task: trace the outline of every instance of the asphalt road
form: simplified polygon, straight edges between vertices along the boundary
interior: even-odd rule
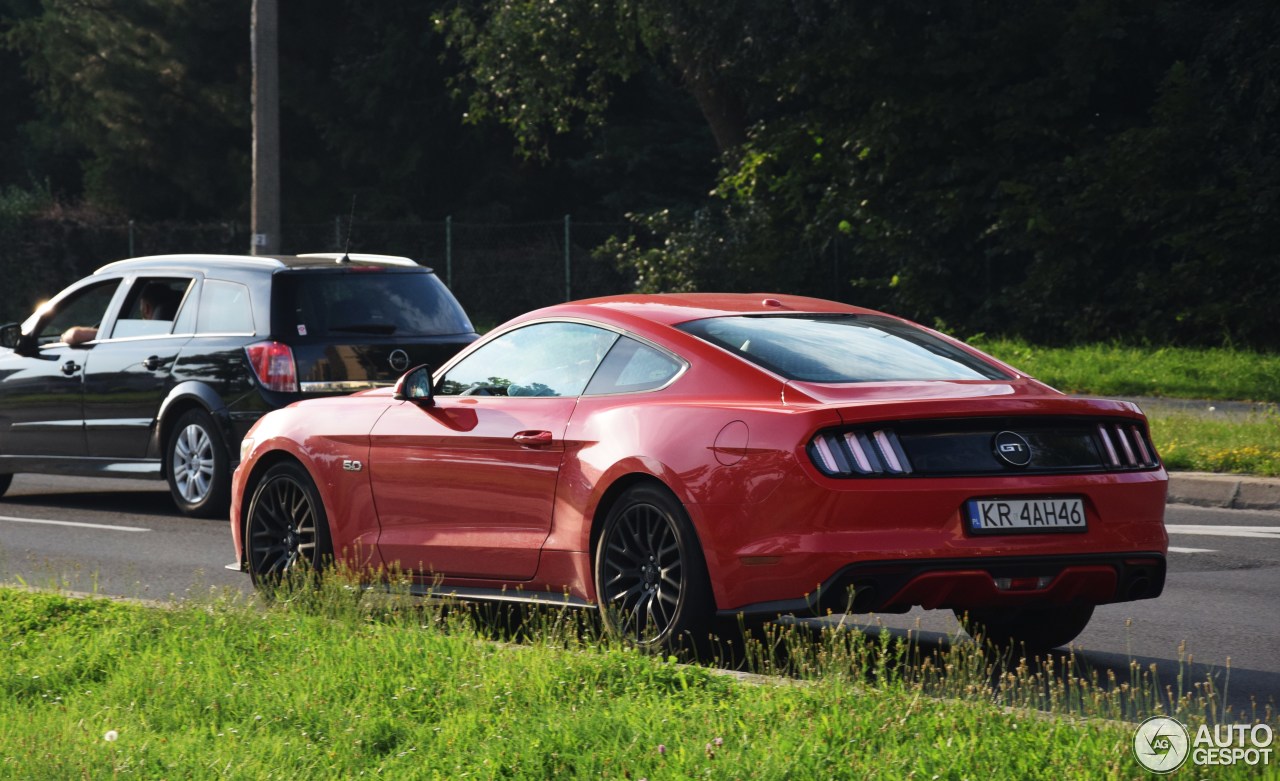
[[[1077,639],[1075,661],[1087,674],[1114,671],[1123,682],[1134,658],[1144,670],[1155,663],[1163,683],[1176,687],[1180,672],[1185,685],[1212,677],[1219,691],[1226,690],[1231,707],[1249,714],[1256,702],[1258,719],[1268,703],[1275,714],[1280,698],[1280,512],[1228,511],[1170,504],[1166,516],[1172,548],[1166,589],[1159,599],[1099,607],[1086,631]],[[147,599],[186,598],[225,589],[249,592],[248,576],[224,569],[233,559],[227,521],[190,519],[178,515],[162,482],[19,475],[0,504],[0,582]],[[926,643],[945,645],[958,635],[959,627],[948,611],[915,611],[904,616],[850,617],[860,626],[886,625],[894,632],[909,630]]]

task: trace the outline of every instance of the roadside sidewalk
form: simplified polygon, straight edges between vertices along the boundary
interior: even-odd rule
[[[1168,502],[1220,508],[1259,510],[1280,510],[1280,478],[1255,477],[1246,475],[1190,472],[1169,472]]]

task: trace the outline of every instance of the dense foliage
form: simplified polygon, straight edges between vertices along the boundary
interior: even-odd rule
[[[319,219],[348,212],[354,194],[366,218],[413,221],[453,214],[500,222],[568,214],[605,221],[632,213],[635,229],[600,250],[636,270],[645,289],[781,289],[855,301],[969,333],[1011,334],[1046,343],[1101,339],[1280,348],[1272,302],[1280,296],[1280,266],[1267,241],[1280,227],[1280,9],[1270,0],[913,0],[886,2],[732,0],[702,5],[663,0],[453,0],[428,3],[318,0],[281,5],[286,220]],[[247,203],[248,1],[1,0],[6,60],[24,65],[0,89],[13,108],[0,123],[0,138],[15,149],[0,165],[0,186],[50,182],[47,191],[136,217],[244,218]]]

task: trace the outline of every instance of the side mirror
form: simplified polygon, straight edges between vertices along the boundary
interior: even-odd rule
[[[10,323],[0,327],[0,347],[17,350],[21,342],[22,337],[20,325],[16,323]]]
[[[408,400],[421,405],[430,406],[433,402],[433,393],[431,367],[427,365],[420,365],[410,370],[399,379],[394,388],[394,398],[398,400]]]

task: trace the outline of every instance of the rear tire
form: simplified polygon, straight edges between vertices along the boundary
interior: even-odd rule
[[[1095,605],[1068,605],[1014,609],[983,609],[964,611],[957,609],[953,611],[971,637],[980,637],[1000,650],[1010,649],[1018,650],[1021,645],[1029,652],[1045,651],[1068,644],[1086,628],[1094,611]]]
[[[320,572],[332,562],[332,548],[326,512],[313,480],[304,468],[296,462],[282,462],[269,468],[255,489],[249,505],[244,534],[245,559],[248,571],[256,588],[269,590],[297,571]]]
[[[230,498],[230,474],[228,454],[221,433],[212,416],[202,409],[190,409],[178,418],[170,432],[165,453],[167,478],[172,497],[181,512],[192,517],[209,518],[227,515]]]
[[[0,497],[3,497],[11,485],[13,478],[13,474],[0,474]]]
[[[688,515],[679,501],[667,489],[654,485],[637,485],[625,491],[610,509],[598,541],[595,559],[595,584],[602,622],[608,632],[643,650],[690,650],[700,654],[709,648],[715,608],[705,561]]]

